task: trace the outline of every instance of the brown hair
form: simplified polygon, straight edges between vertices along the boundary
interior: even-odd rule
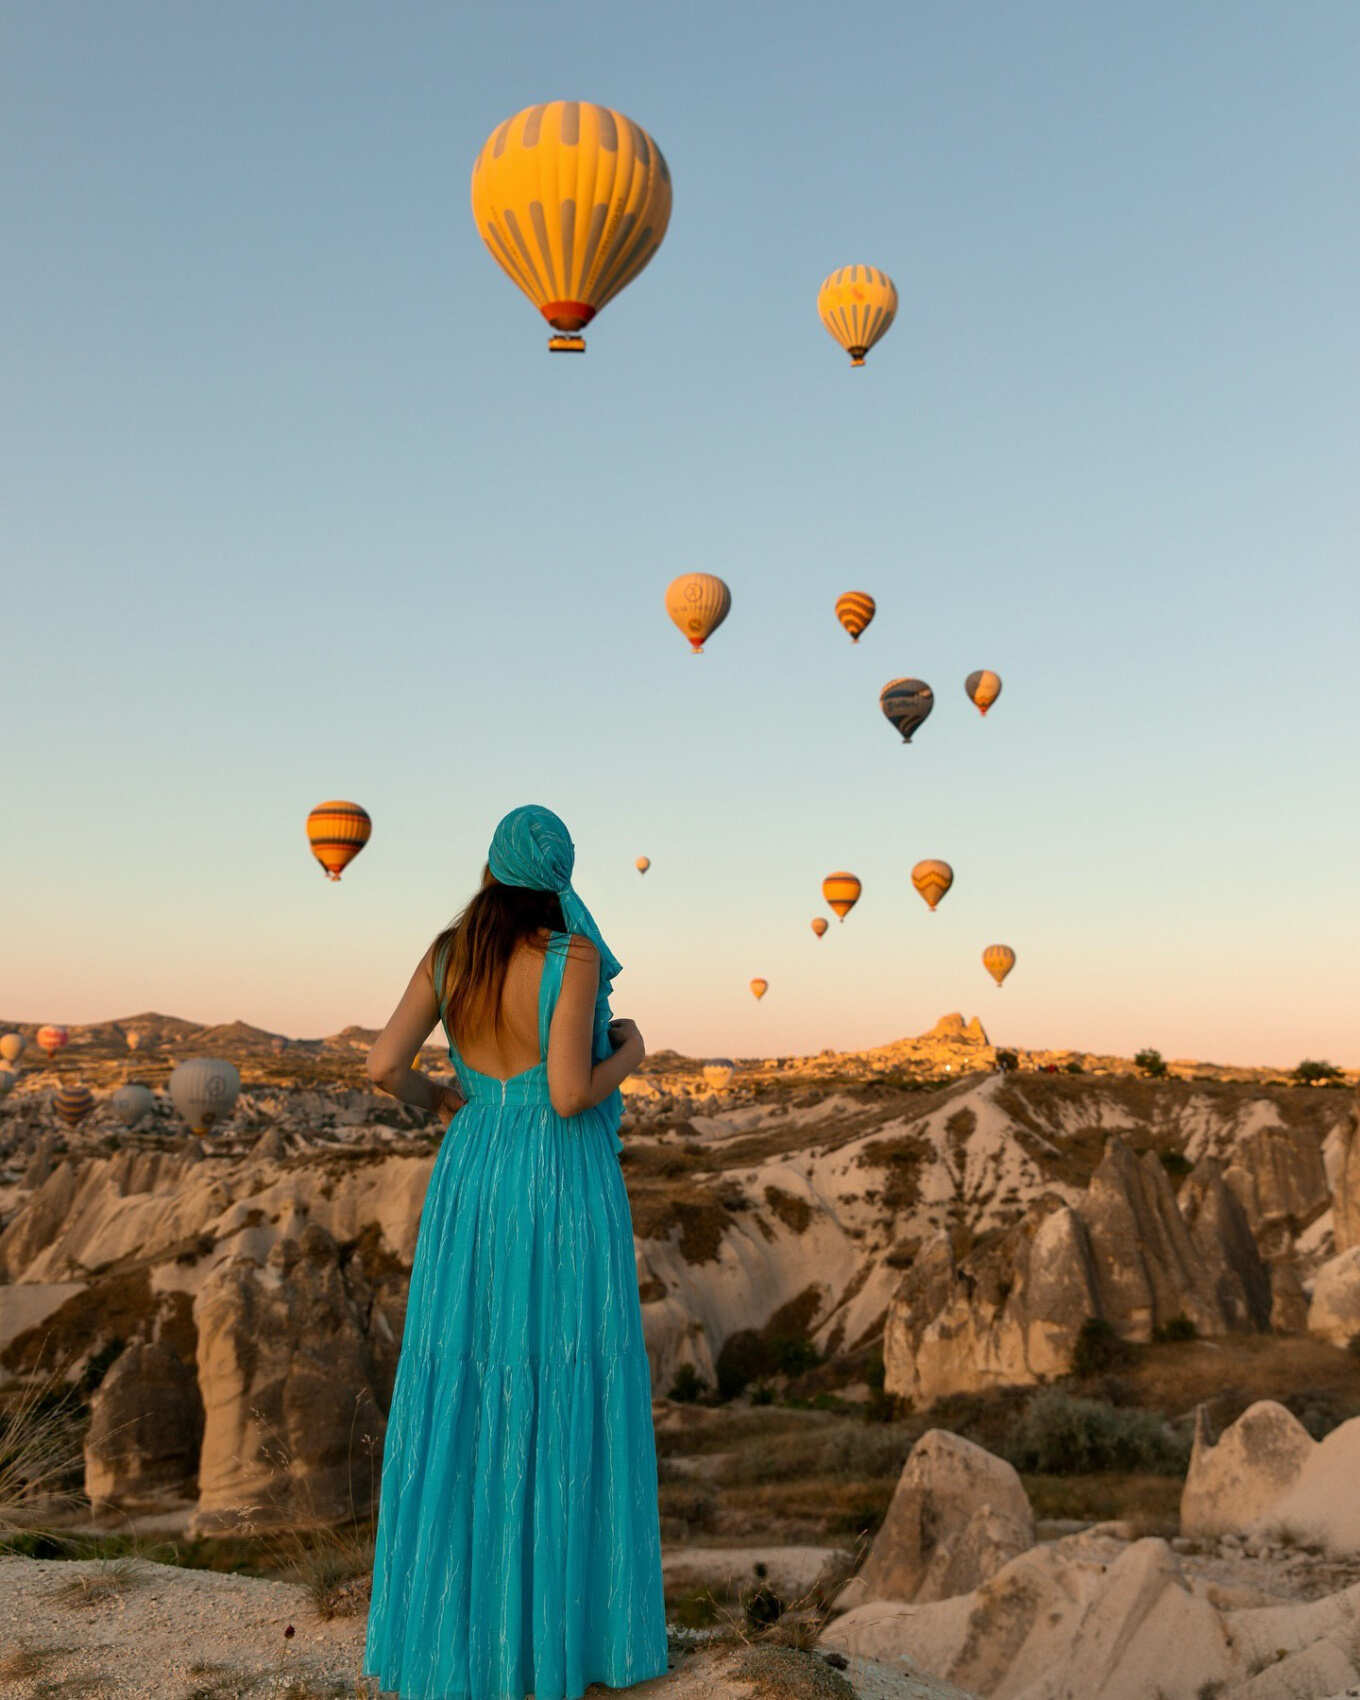
[[[481,886],[455,920],[434,939],[432,968],[445,1031],[454,1044],[456,1029],[467,1035],[491,1016],[493,1031],[501,1026],[501,998],[508,966],[517,945],[524,940],[540,951],[545,947],[537,935],[541,931],[564,931],[564,921],[560,901],[555,892],[503,885],[494,878],[488,866],[483,869]]]

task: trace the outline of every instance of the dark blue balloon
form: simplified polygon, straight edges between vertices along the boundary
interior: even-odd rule
[[[932,688],[922,680],[914,678],[899,678],[889,682],[880,693],[880,706],[885,716],[900,733],[905,743],[910,743],[912,734],[928,717],[933,707],[934,698]]]

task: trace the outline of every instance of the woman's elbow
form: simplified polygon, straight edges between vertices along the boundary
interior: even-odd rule
[[[365,1071],[370,1081],[384,1090],[390,1090],[392,1080],[397,1072],[389,1059],[385,1058],[378,1050],[374,1049],[369,1052],[365,1062]]]
[[[571,1090],[555,1090],[550,1087],[549,1096],[551,1105],[556,1114],[567,1119],[577,1115],[590,1106],[589,1094],[583,1089]]]

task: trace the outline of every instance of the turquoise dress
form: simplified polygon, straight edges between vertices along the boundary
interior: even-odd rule
[[[566,1119],[550,1106],[546,1062],[550,1022],[562,984],[568,935],[552,934],[538,995],[539,1064],[504,1081],[479,1072],[449,1051],[466,1104],[451,1121],[431,1173],[414,1257],[402,1346],[385,1442],[365,1671],[405,1700],[576,1700],[592,1681],[623,1688],[667,1671],[654,1433],[629,1202],[618,1161],[620,1097]]]

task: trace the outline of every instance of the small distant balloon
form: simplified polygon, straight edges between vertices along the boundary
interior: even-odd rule
[[[716,1090],[726,1086],[734,1073],[734,1064],[731,1059],[713,1058],[703,1064],[702,1074],[705,1083]]]
[[[933,707],[933,692],[930,686],[920,679],[907,677],[891,680],[881,691],[879,700],[882,713],[899,732],[904,743],[910,744],[912,735],[928,717]]]
[[[127,1127],[133,1127],[152,1111],[155,1101],[153,1092],[142,1084],[131,1083],[121,1087],[113,1093],[109,1101],[114,1112]]]
[[[59,1088],[53,1095],[52,1102],[56,1114],[68,1126],[74,1128],[89,1114],[93,1107],[93,1096],[86,1086],[76,1083],[68,1083]]]
[[[644,855],[637,858],[635,865],[640,875],[645,875],[651,865],[650,858]]]
[[[26,1038],[18,1032],[6,1032],[0,1039],[0,1059],[9,1064],[17,1063],[24,1053],[27,1043]]]
[[[860,636],[873,619],[876,609],[875,601],[867,592],[852,591],[843,594],[837,600],[835,606],[836,617],[855,643]]]
[[[234,1065],[227,1061],[207,1058],[191,1058],[177,1065],[169,1077],[168,1090],[175,1109],[195,1135],[201,1135],[219,1124],[229,1116],[239,1094],[240,1076]]]
[[[307,821],[307,835],[312,853],[331,881],[339,881],[342,872],[370,839],[372,827],[370,816],[362,806],[350,801],[331,800],[318,805],[310,811]]]
[[[36,1041],[50,1059],[69,1042],[69,1033],[65,1027],[53,1025],[44,1025],[37,1030]]]
[[[768,989],[769,983],[766,979],[757,977],[752,979],[749,983],[749,988],[753,995],[758,1001],[763,998]]]
[[[128,1049],[135,1052],[141,1045],[143,1040],[143,1036],[141,1032],[136,1030],[128,1030],[125,1034],[125,1041]]]
[[[918,862],[912,870],[911,879],[914,887],[933,911],[952,885],[954,877],[952,868],[945,860],[927,859]]]
[[[665,594],[665,609],[672,621],[689,641],[694,654],[702,653],[704,643],[722,623],[730,612],[731,596],[729,588],[721,578],[708,573],[694,572],[679,576],[670,583]]]
[[[892,279],[885,273],[872,266],[847,266],[834,271],[826,277],[820,287],[817,302],[818,312],[827,331],[850,354],[852,367],[863,366],[868,350],[884,336],[893,323],[898,304],[898,295]]]
[[[999,989],[1016,962],[1016,954],[1012,948],[1004,944],[991,944],[982,951],[982,960],[985,967],[995,980]]]
[[[823,898],[842,921],[859,899],[862,889],[861,883],[857,877],[845,871],[837,871],[827,876],[822,883]]]
[[[966,693],[984,717],[1002,692],[1002,682],[1000,676],[994,672],[986,669],[974,671],[968,675],[965,682]]]
[[[810,924],[812,930],[819,939],[827,932],[829,924],[824,917],[819,916],[813,918]]]

